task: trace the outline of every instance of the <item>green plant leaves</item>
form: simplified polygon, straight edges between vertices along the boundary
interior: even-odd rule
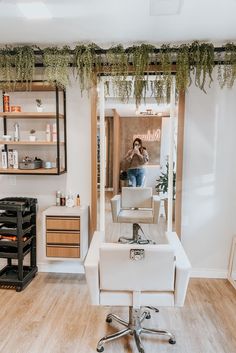
[[[177,91],[186,90],[192,82],[205,93],[213,80],[212,74],[214,67],[217,67],[217,76],[220,87],[232,87],[236,79],[236,44],[228,43],[216,52],[212,43],[202,43],[196,42],[172,47],[168,44],[163,44],[158,50],[155,46],[148,44],[143,44],[125,48],[121,45],[117,45],[105,50],[93,43],[77,45],[73,50],[67,46],[61,47],[50,47],[42,49],[31,46],[20,46],[14,47],[6,46],[0,49],[0,87],[11,91],[15,86],[16,82],[26,82],[26,88],[30,90],[30,85],[33,78],[36,64],[44,67],[45,80],[63,88],[67,87],[70,83],[69,78],[71,66],[80,83],[81,92],[88,90],[103,76],[109,76],[109,83],[107,80],[107,88],[112,84],[114,93],[123,101],[127,102],[133,94],[137,105],[146,97],[147,90],[151,89],[152,95],[160,103],[169,102],[172,74],[176,74],[176,85]],[[149,82],[148,77],[151,72],[153,79]]]
[[[69,51],[69,47],[66,46],[61,49],[57,48],[58,47],[51,48],[47,48],[43,50],[43,62],[45,69],[45,76],[46,80],[50,83],[58,86],[64,88],[69,84],[69,72],[68,68],[70,67],[71,56]]]
[[[157,183],[155,187],[158,194],[162,193],[161,192],[165,194],[166,193],[168,192],[168,186],[169,168],[169,164],[167,161],[166,167],[166,171],[161,173],[158,179],[157,178]],[[176,173],[177,172],[173,171],[173,199],[175,199],[176,189]]]

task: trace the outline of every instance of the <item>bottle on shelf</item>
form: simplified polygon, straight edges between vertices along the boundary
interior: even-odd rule
[[[60,206],[60,199],[61,193],[62,192],[58,191],[56,193],[56,206]]]
[[[14,125],[15,130],[14,133],[14,141],[17,141],[15,142],[19,141],[20,138],[19,133],[19,125],[20,124],[16,123]]]
[[[2,167],[3,169],[7,169],[8,165],[7,157],[7,153],[3,148],[2,150]]]
[[[49,142],[51,141],[51,129],[50,124],[47,124],[46,127],[46,141]]]
[[[52,130],[52,140],[53,142],[57,142],[57,128],[56,123],[53,123]]]
[[[9,149],[8,152],[8,166],[9,168],[13,168],[14,163],[13,162],[13,149]]]
[[[61,192],[60,201],[60,206],[65,206],[66,204],[66,199],[64,194],[62,193]]]
[[[74,207],[74,198],[72,193],[70,191],[66,199],[66,206],[69,207]]]
[[[14,169],[18,169],[19,165],[18,152],[17,150],[13,150],[13,167]]]
[[[80,206],[80,196],[81,195],[77,194],[76,201],[76,205],[79,206]]]
[[[3,111],[6,112],[10,112],[10,99],[9,94],[5,93],[4,92],[3,99]]]

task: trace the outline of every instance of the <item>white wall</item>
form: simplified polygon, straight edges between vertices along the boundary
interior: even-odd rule
[[[232,237],[236,232],[236,190],[235,186],[236,174],[236,164],[234,158],[234,150],[236,150],[236,102],[235,98],[236,88],[232,90],[225,89],[221,91],[216,81],[206,95],[192,85],[186,95],[186,113],[184,151],[184,168],[183,179],[182,240],[193,267],[193,276],[226,277],[231,241]],[[75,262],[51,263],[42,258],[43,243],[40,231],[41,211],[55,202],[55,190],[67,191],[71,189],[74,193],[80,193],[83,204],[90,204],[90,161],[91,157],[90,142],[90,102],[86,94],[81,98],[79,86],[72,79],[72,84],[67,91],[67,114],[68,170],[67,174],[59,176],[0,176],[0,197],[9,196],[30,196],[38,198],[40,209],[38,215],[38,260],[39,270],[44,271],[79,272],[81,268],[80,264],[75,265]]]
[[[183,194],[182,217],[182,240],[193,267],[193,275],[211,277],[226,277],[232,236],[236,233],[236,164],[235,160],[236,142],[235,136],[236,132],[236,86],[232,89],[220,89],[215,78],[215,82],[206,94],[192,85],[186,95],[186,104],[184,152]]]
[[[91,133],[91,120],[90,101],[86,93],[81,98],[80,87],[71,76],[71,85],[67,90],[67,153],[68,173],[58,176],[33,176],[13,175],[15,176],[0,175],[0,198],[10,196],[22,196],[35,197],[38,199],[39,209],[38,216],[37,257],[39,271],[68,272],[80,272],[82,268],[81,264],[74,261],[53,262],[48,261],[43,258],[43,247],[46,245],[42,242],[41,225],[41,213],[43,209],[55,204],[55,191],[59,190],[66,193],[71,190],[75,194],[79,193],[81,198],[81,204],[86,205],[90,205],[90,191],[91,169],[90,165],[91,147],[90,139]]]

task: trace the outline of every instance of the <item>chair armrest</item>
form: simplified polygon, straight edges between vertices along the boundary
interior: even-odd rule
[[[87,255],[84,263],[86,279],[89,291],[92,306],[93,305],[99,305],[100,300],[99,292],[100,294],[99,283],[99,250],[101,243],[105,241],[105,236],[103,232],[98,232],[96,231],[93,236]]]
[[[160,204],[160,197],[158,195],[154,195],[152,196],[153,202],[153,223],[156,224],[158,223],[159,216]]]
[[[190,275],[191,265],[183,247],[176,233],[174,232],[167,232],[166,234],[169,244],[173,247],[175,251],[176,261],[175,286],[175,306],[183,306],[184,304],[185,299]]]
[[[120,212],[121,206],[121,196],[119,195],[114,196],[110,201],[111,203],[112,216],[113,222],[118,223],[118,216]]]

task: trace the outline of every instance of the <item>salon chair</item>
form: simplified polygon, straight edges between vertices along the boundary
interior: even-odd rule
[[[159,215],[160,203],[160,198],[156,195],[152,195],[152,187],[123,187],[121,191],[121,195],[117,195],[112,198],[111,201],[112,218],[114,223],[129,223],[133,224],[133,238],[120,237],[119,240],[120,242],[129,243],[149,243],[153,242],[147,239],[142,239],[142,237],[139,233],[139,229],[142,231],[140,224],[157,224]]]
[[[183,248],[176,233],[171,232],[166,234],[167,240],[167,244],[156,245],[152,244],[145,245],[135,244],[105,243],[104,238],[104,233],[100,232],[95,232],[85,262],[85,272],[92,305],[113,306],[124,306],[129,307],[129,315],[127,321],[113,314],[108,314],[106,318],[107,323],[114,321],[122,326],[123,329],[110,335],[105,336],[97,343],[97,352],[103,352],[105,343],[127,335],[133,335],[139,352],[144,353],[145,351],[141,339],[141,335],[151,334],[156,335],[166,336],[172,345],[176,342],[174,334],[162,329],[153,329],[145,327],[144,321],[151,318],[149,307],[180,307],[184,305],[187,288],[189,280],[190,268],[190,264]]]

